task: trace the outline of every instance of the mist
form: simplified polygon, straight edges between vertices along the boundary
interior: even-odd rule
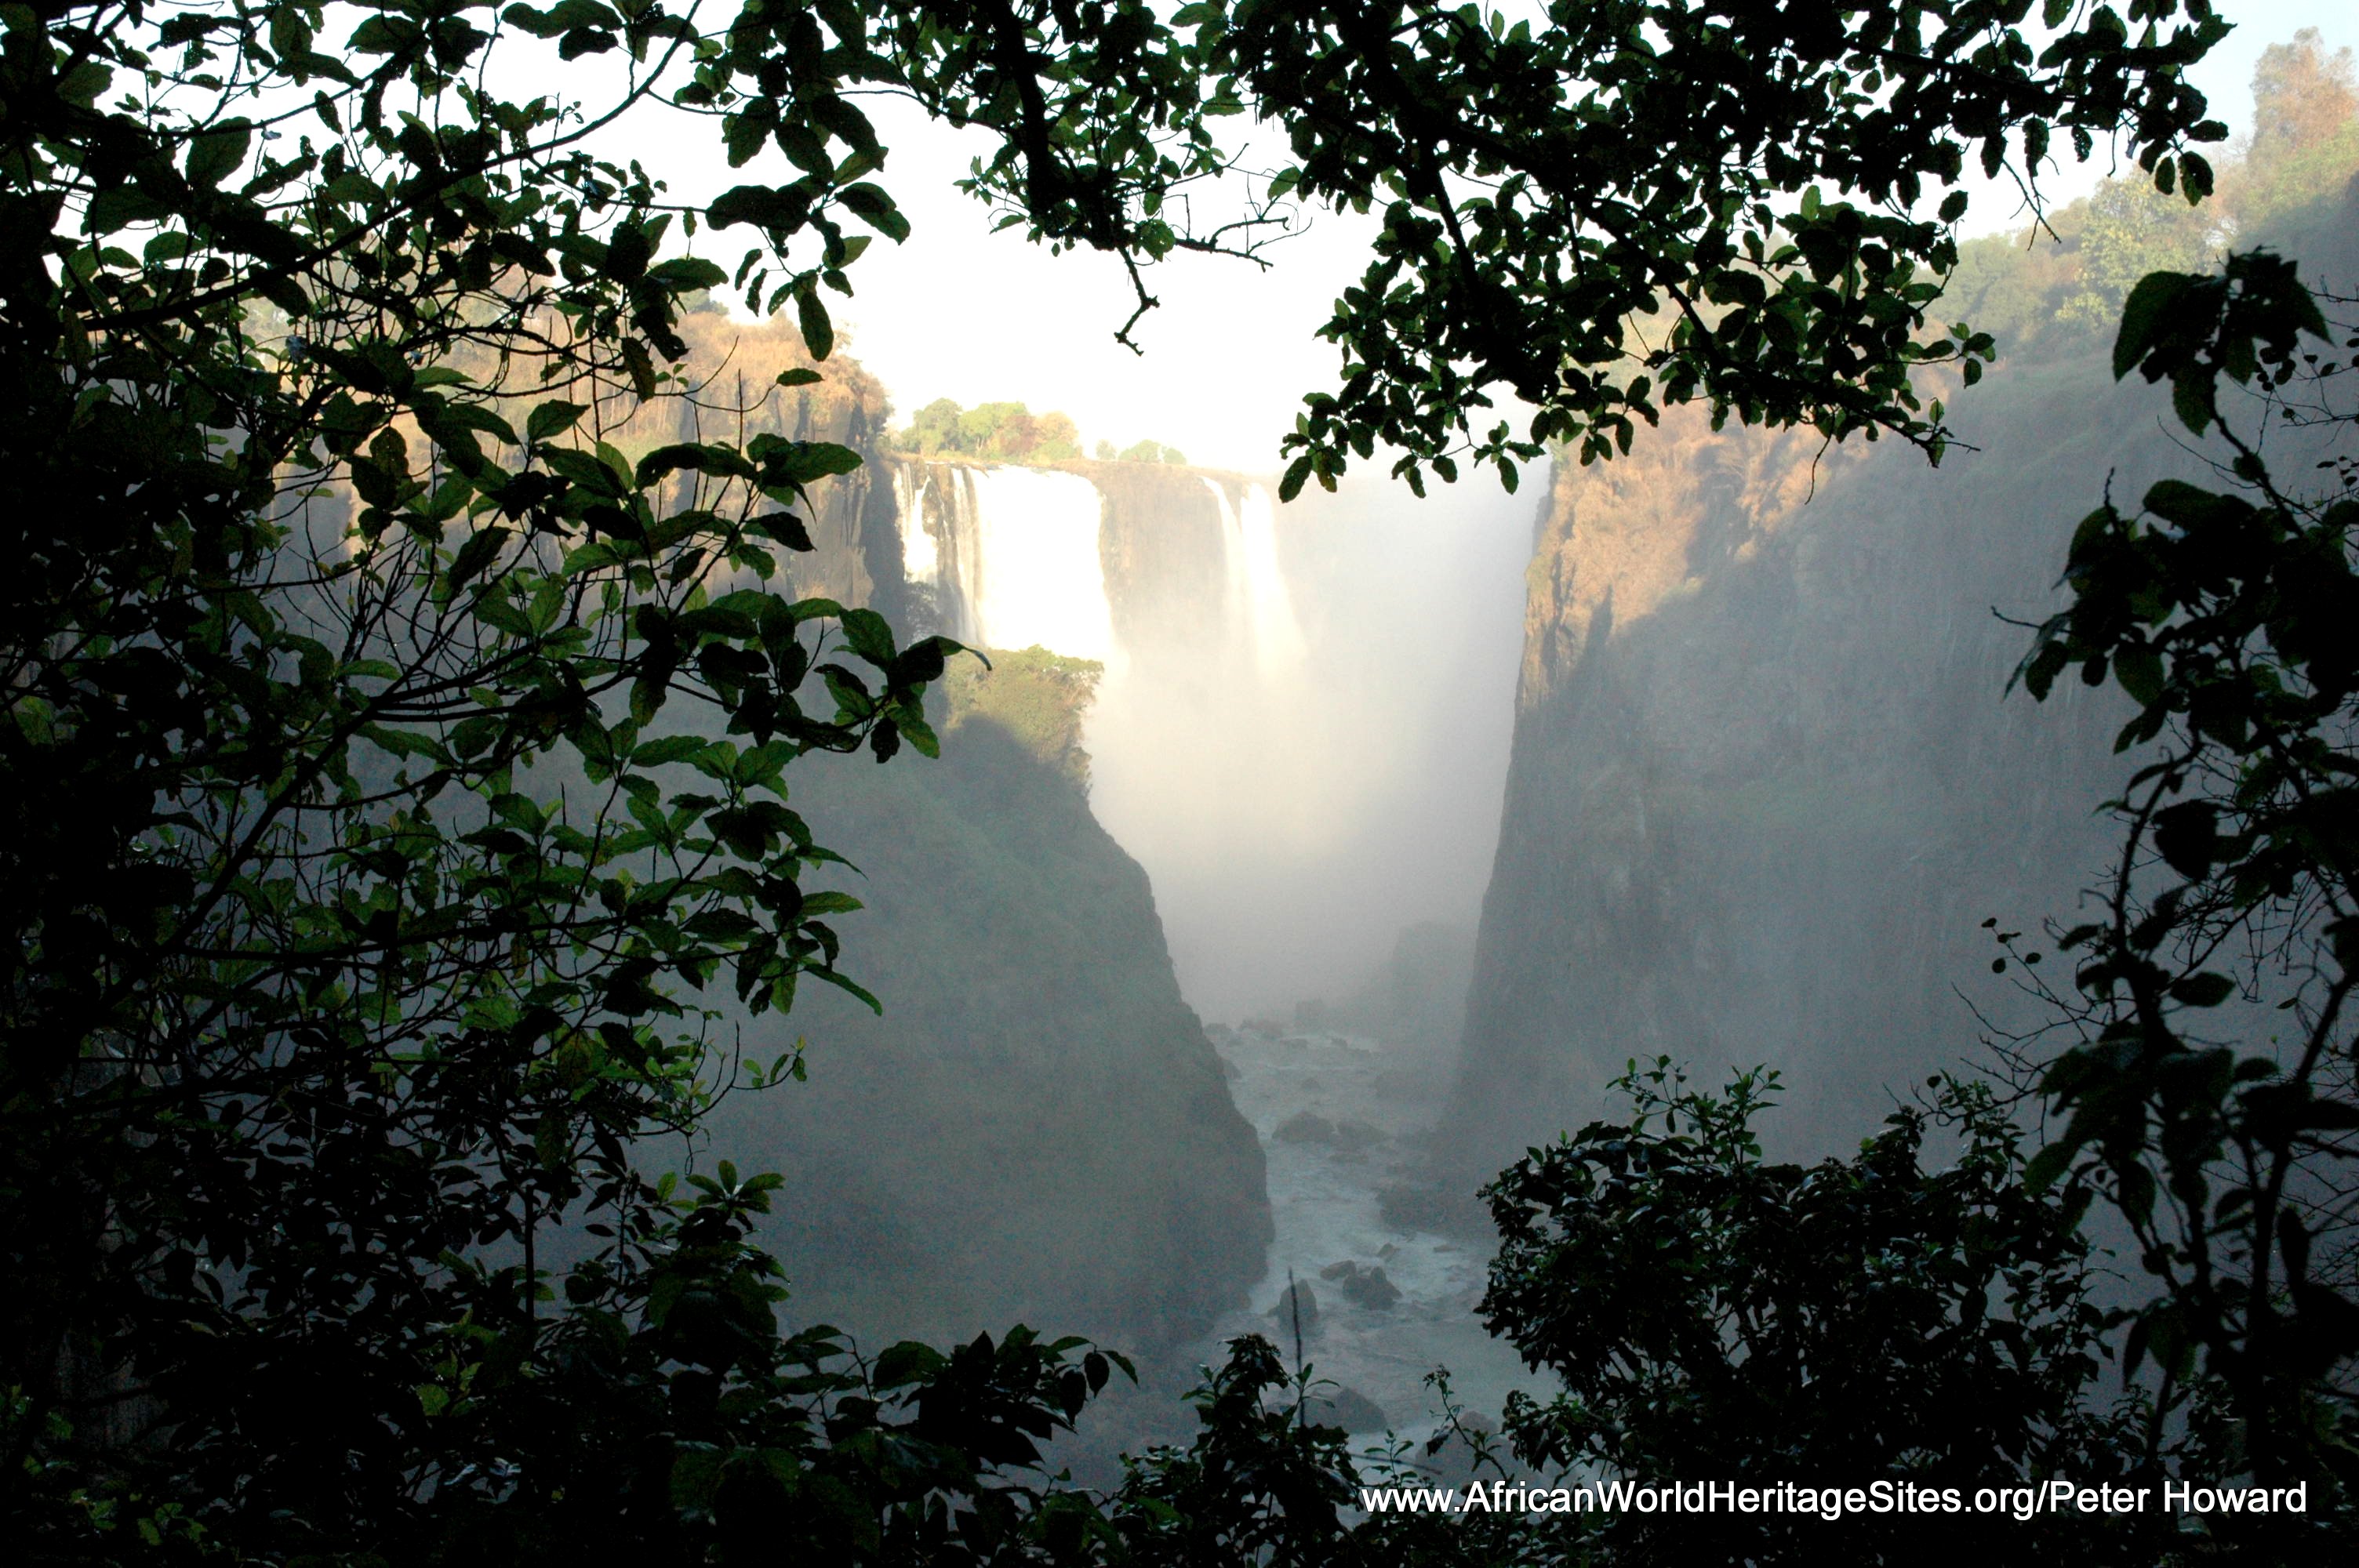
[[[1430,922],[1473,928],[1498,833],[1496,805],[1506,776],[1534,501],[1483,479],[1421,501],[1379,476],[1352,477],[1332,496],[1313,488],[1273,521],[1282,597],[1257,648],[1175,650],[1179,656],[1136,659],[1107,672],[1087,721],[1093,812],[1148,873],[1184,994],[1205,1018],[1233,1022],[1259,1014],[1289,1018],[1301,1001],[1342,996],[1366,983],[1408,927]]]

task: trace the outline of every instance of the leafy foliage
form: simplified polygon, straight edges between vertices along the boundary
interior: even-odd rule
[[[1154,463],[1184,467],[1187,460],[1180,449],[1147,438],[1115,453],[1108,455],[1110,460],[1138,463]]]
[[[2343,445],[2355,423],[2346,384],[2359,337],[2329,320],[2289,260],[2259,251],[2233,255],[2218,276],[2155,273],[2132,291],[2114,355],[2115,373],[2170,384],[2175,412],[2191,437],[2212,436],[2224,449],[2221,490],[2169,480],[2150,488],[2135,514],[2106,503],[2080,524],[2065,570],[2073,602],[2042,627],[2019,677],[2041,699],[2065,673],[2119,687],[2138,708],[2117,744],[2154,748],[2112,807],[2124,827],[2123,851],[2089,921],[2052,934],[2077,962],[2070,989],[2036,981],[2074,1038],[2038,1080],[2065,1126],[2034,1166],[2043,1179],[2071,1170],[2101,1186],[2129,1224],[2161,1289],[2133,1327],[2130,1358],[2157,1360],[2173,1390],[2208,1379],[2229,1422],[2223,1442],[2258,1475],[2353,1482],[2351,1370],[2359,1353],[2359,1298],[2354,1295],[2354,1034],[2347,1011],[2359,950],[2359,767],[2351,751],[2359,682],[2359,578],[2353,573],[2359,474]],[[2287,441],[2315,455],[2323,483],[2300,487],[2280,477]]]
[[[2037,51],[2021,29],[2030,7],[2020,0],[1869,5],[1812,12],[1634,1],[1552,7],[1535,23],[1425,3],[1309,16],[1291,6],[1212,2],[1180,14],[1203,17],[1198,49],[1290,135],[1293,164],[1273,184],[1304,198],[1385,214],[1375,259],[1322,330],[1346,355],[1341,391],[1313,395],[1288,442],[1288,493],[1386,442],[1404,449],[1397,472],[1455,477],[1457,440],[1512,484],[1507,460],[1560,441],[1590,460],[1623,449],[1662,404],[1708,400],[1717,418],[1813,427],[1832,438],[1890,430],[1940,454],[1945,437],[1940,405],[1925,406],[1909,379],[1918,366],[1960,360],[1971,379],[1991,343],[1970,327],[1926,331],[1968,197],[1952,189],[1932,221],[1913,215],[1920,197],[1958,181],[1972,159],[1996,174],[2018,135],[2027,170],[2061,137],[2082,157],[2118,131],[2161,189],[2208,189],[2210,167],[2191,147],[2226,135],[2180,75],[2225,29],[2205,4],[2151,3],[2045,8],[2054,40]],[[1539,410],[1524,435],[1474,422],[1500,385]]]
[[[0,11],[0,470],[8,548],[0,905],[12,924],[0,999],[0,1225],[13,1277],[4,1312],[8,1527],[60,1558],[213,1552],[234,1558],[738,1560],[788,1547],[846,1561],[1070,1556],[1099,1540],[1080,1505],[1017,1479],[1109,1372],[1095,1352],[1018,1332],[948,1355],[902,1346],[862,1369],[824,1329],[780,1338],[775,1268],[744,1242],[768,1187],[724,1173],[684,1202],[633,1162],[637,1138],[694,1122],[740,1065],[712,1045],[704,990],[780,1010],[812,979],[859,995],[832,923],[853,901],[802,883],[830,856],[789,803],[786,770],[810,750],[932,751],[922,699],[956,646],[899,643],[874,612],[767,592],[778,548],[807,549],[806,492],[859,454],[770,434],[623,448],[629,411],[676,393],[681,314],[726,282],[755,313],[788,308],[814,362],[834,346],[829,297],[875,236],[907,237],[859,92],[888,89],[999,138],[971,183],[1047,240],[1146,262],[1238,232],[1188,232],[1172,192],[1229,168],[1215,123],[1247,107],[1288,121],[1297,166],[1248,205],[1247,236],[1284,196],[1387,211],[1377,260],[1327,330],[1347,351],[1344,384],[1297,429],[1289,490],[1392,440],[1412,478],[1563,438],[1602,456],[1661,399],[1941,444],[1908,373],[1989,345],[1922,333],[1962,198],[1931,223],[1889,210],[1982,158],[2124,129],[2158,181],[2201,189],[2202,105],[2179,76],[2221,30],[2201,5],[2137,0],[2138,43],[2111,9],[2050,8],[2059,40],[2035,59],[2018,0],[1938,0],[1823,17],[1621,3],[1564,8],[1537,30],[1434,7],[1083,5],[941,0],[886,9],[747,0],[714,25],[647,0],[487,7],[450,0],[174,5],[72,0]],[[791,170],[690,207],[591,138],[658,98],[710,119],[733,168],[777,154]],[[612,59],[610,102],[516,86],[522,50]],[[1495,384],[1540,404],[1528,442],[1471,423]],[[559,1223],[605,1249],[559,1281],[539,1252]],[[741,226],[758,237],[728,268],[698,248]],[[1678,317],[1659,341],[1631,324],[1660,306]]]
[[[946,733],[973,719],[981,719],[1003,728],[1029,753],[1076,783],[1087,784],[1090,759],[1082,744],[1083,722],[1104,666],[1099,662],[1060,655],[1039,646],[993,653],[989,666],[954,671],[945,680],[946,712],[943,726]]]
[[[2219,167],[2214,196],[2195,207],[2169,198],[2138,176],[2104,180],[2089,198],[2042,213],[2027,233],[1995,235],[1963,243],[1948,296],[1951,308],[1994,336],[2000,356],[2013,362],[2076,358],[2109,348],[2124,305],[2136,281],[2153,271],[2215,271],[2231,250],[2272,244],[2299,254],[2336,223],[2345,186],[2359,168],[2359,103],[2349,50],[2329,54],[2313,30],[2264,50],[2254,77],[2255,121],[2251,135],[2232,145]]]
[[[659,1280],[705,1267],[703,1219],[676,1217],[631,1161],[636,1138],[691,1123],[736,1066],[708,1048],[705,988],[781,1010],[810,978],[850,989],[832,920],[856,904],[800,881],[828,854],[787,801],[783,770],[803,751],[933,747],[921,700],[955,644],[901,645],[875,613],[764,592],[776,545],[809,548],[797,512],[810,485],[860,461],[845,448],[779,438],[663,444],[633,460],[603,437],[620,412],[658,393],[683,302],[723,276],[701,258],[657,255],[673,223],[645,173],[592,158],[559,101],[502,102],[461,76],[495,40],[459,13],[368,12],[338,57],[315,51],[319,8],[277,4],[249,12],[6,12],[4,267],[8,524],[5,894],[9,933],[0,1090],[9,1295],[0,1356],[12,1393],[7,1509],[74,1552],[159,1531],[239,1556],[457,1538],[462,1515],[563,1479],[523,1473],[551,1435],[539,1395],[577,1345],[582,1376],[675,1363]],[[685,48],[677,20],[589,5],[511,24],[580,47]],[[560,1308],[538,1251],[556,1223],[599,1224],[623,1260],[575,1275]],[[315,89],[294,151],[254,81]],[[660,1421],[630,1437],[657,1499],[674,1451]],[[802,1392],[769,1360],[747,1416],[767,1421]],[[808,220],[841,260],[842,234],[818,208]]]
[[[1544,1472],[1734,1479],[1743,1485],[1855,1485],[1866,1477],[1973,1490],[2006,1476],[2116,1477],[2152,1455],[2135,1400],[2112,1412],[2090,1408],[2112,1318],[2093,1301],[2091,1246],[2078,1229],[2086,1193],[2038,1194],[2024,1186],[2016,1130],[1985,1086],[1937,1078],[1928,1107],[1902,1110],[1853,1158],[1804,1166],[1765,1162],[1752,1122],[1776,1094],[1776,1075],[1739,1074],[1719,1098],[1691,1090],[1665,1061],[1619,1079],[1636,1113],[1628,1122],[1597,1122],[1510,1167],[1484,1192],[1503,1241],[1482,1308],[1484,1324],[1563,1385],[1546,1404],[1514,1395],[1506,1425],[1517,1457]],[[1902,1561],[1921,1549],[1928,1519],[1905,1513],[1843,1519],[1725,1513],[1700,1518],[1629,1515],[1603,1525],[1601,1543],[1615,1561]],[[1944,1533],[1990,1531],[1983,1547],[2015,1560],[2151,1562],[2158,1535],[2028,1528],[2017,1520],[1942,1519]],[[1935,1130],[1957,1138],[1961,1152],[1945,1171],[1925,1168],[1923,1141]]]
[[[1045,463],[1075,460],[1081,456],[1078,430],[1070,416],[1059,411],[1035,416],[1021,403],[984,403],[969,410],[944,397],[924,406],[913,416],[910,427],[894,435],[894,445],[919,455],[960,454],[1008,461]]]

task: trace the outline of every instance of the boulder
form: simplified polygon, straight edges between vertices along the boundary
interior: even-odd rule
[[[1331,1265],[1321,1271],[1321,1278],[1337,1284],[1343,1297],[1356,1305],[1375,1311],[1388,1310],[1398,1303],[1402,1292],[1390,1281],[1382,1266],[1364,1266],[1355,1261],[1344,1260]]]

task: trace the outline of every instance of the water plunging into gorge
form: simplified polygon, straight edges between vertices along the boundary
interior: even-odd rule
[[[1511,713],[1529,521],[1525,504],[1467,492],[1425,507],[1376,484],[1280,508],[1266,484],[1234,476],[1107,465],[1088,473],[903,460],[892,473],[903,576],[919,622],[990,650],[1038,646],[1104,665],[1085,727],[1092,813],[1147,870],[1186,998],[1206,1021],[1235,1100],[1264,1145],[1276,1238],[1244,1308],[1228,1313],[1192,1354],[1209,1359],[1221,1337],[1255,1329],[1289,1344],[1294,1323],[1269,1315],[1292,1277],[1302,1284],[1306,1357],[1353,1394],[1338,1410],[1352,1424],[1423,1431],[1430,1403],[1424,1373],[1446,1362],[1472,1408],[1496,1411],[1515,1363],[1473,1321],[1486,1249],[1385,1217],[1382,1191],[1408,1176],[1452,1063],[1477,898],[1488,871]]]

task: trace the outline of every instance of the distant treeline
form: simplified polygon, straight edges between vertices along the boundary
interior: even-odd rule
[[[2316,29],[2304,29],[2293,41],[2265,49],[2255,74],[2255,127],[2220,159],[2215,193],[2200,206],[2158,190],[2146,172],[2133,168],[2088,196],[2044,216],[2054,243],[2027,243],[2023,232],[1967,242],[1942,307],[1943,319],[1963,319],[1995,338],[2003,357],[2044,362],[2110,348],[2128,290],[2152,271],[2206,272],[2265,231],[2288,254],[2317,249],[2306,227],[2359,168],[2359,92],[2349,50],[2328,51]]]
[[[1021,402],[986,402],[967,409],[950,398],[940,398],[917,410],[908,426],[892,433],[891,442],[897,449],[920,455],[959,454],[1002,461],[1039,463],[1078,460],[1082,456],[1078,429],[1070,416],[1058,410],[1035,415]],[[1147,438],[1119,450],[1112,441],[1099,440],[1093,454],[1097,460],[1184,465],[1186,459],[1180,449]]]

